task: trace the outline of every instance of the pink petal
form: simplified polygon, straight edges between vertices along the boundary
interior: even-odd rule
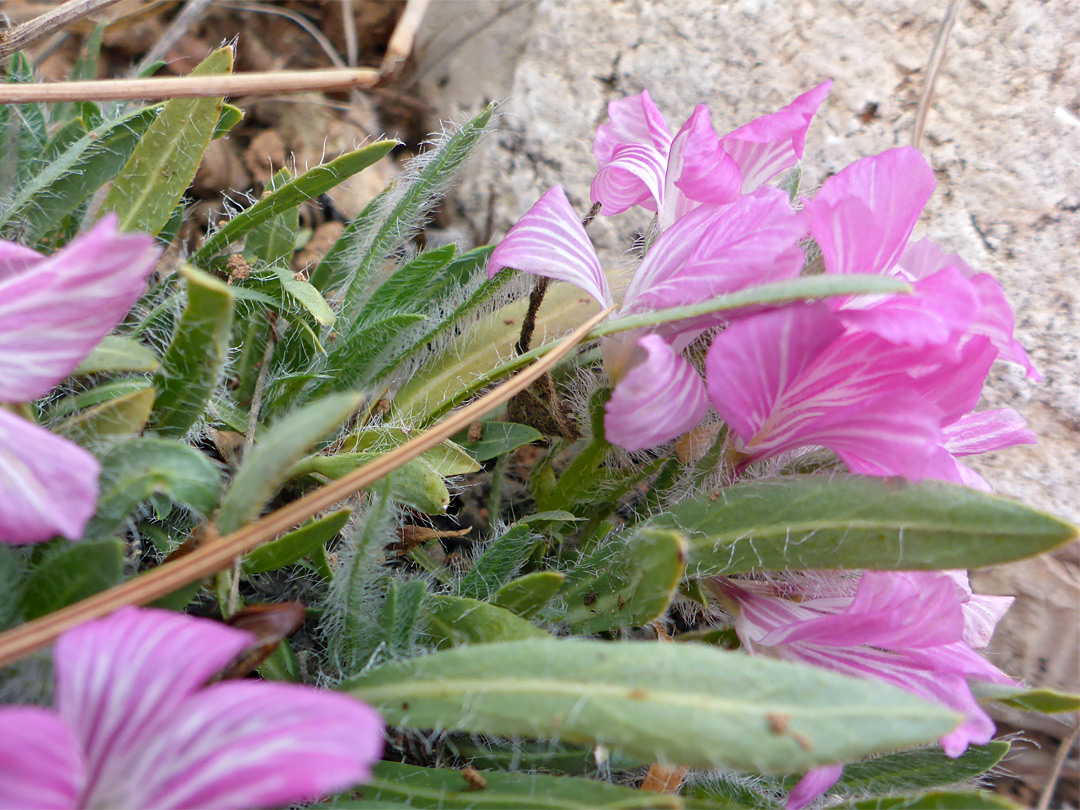
[[[743,179],[742,192],[748,193],[779,173],[795,165],[803,155],[806,132],[814,115],[829,92],[832,82],[828,80],[801,95],[789,105],[774,113],[760,117],[723,137],[721,143],[723,149],[738,163]]]
[[[965,623],[962,641],[977,650],[988,646],[997,624],[1015,601],[1015,597],[984,595],[972,595],[963,607]]]
[[[943,428],[946,449],[952,454],[962,456],[972,455],[1004,449],[1019,444],[1033,444],[1037,442],[1037,435],[1027,428],[1026,422],[1022,416],[1010,407],[966,414],[957,421]]]
[[[980,307],[973,327],[973,332],[988,337],[999,350],[1001,359],[1021,365],[1026,369],[1028,378],[1038,381],[1043,378],[1032,364],[1022,346],[1013,338],[1014,326],[1014,316],[1002,289],[995,279],[988,273],[977,273],[955,253],[946,255],[942,247],[927,238],[908,245],[900,259],[900,263],[905,273],[917,279],[926,277],[948,266],[958,267],[973,283],[979,298]]]
[[[700,204],[722,205],[739,199],[742,186],[742,176],[737,164],[721,147],[719,139],[712,126],[708,108],[699,104],[672,141],[668,162],[659,226],[663,231]]]
[[[133,741],[125,772],[109,783],[103,783],[90,799],[91,806],[158,808],[240,808],[277,807],[315,800],[354,786],[370,777],[370,766],[382,756],[383,724],[374,709],[344,694],[289,684],[233,681],[212,685],[160,715],[156,723]]]
[[[10,241],[0,241],[0,279],[24,272],[39,262],[45,259],[43,255],[31,249]]]
[[[628,144],[616,147],[610,161],[601,167],[595,176],[591,188],[590,195],[593,203],[602,203],[601,214],[610,215],[621,213],[638,204],[654,212],[663,201],[666,157],[648,145]]]
[[[968,340],[960,346],[957,360],[952,358],[947,346],[943,352],[925,352],[924,361],[931,370],[912,368],[912,389],[939,406],[943,412],[943,425],[951,424],[976,407],[981,396],[984,383],[997,352],[986,337],[978,336]]]
[[[109,791],[113,786],[127,783],[133,762],[139,759],[148,734],[159,727],[162,716],[170,715],[210,678],[253,642],[252,634],[212,621],[163,610],[125,608],[103,619],[89,622],[65,633],[57,642],[54,653],[57,710],[73,731],[85,755],[88,769],[88,792]],[[134,806],[108,803],[95,806]]]
[[[630,451],[637,451],[662,444],[686,432],[700,423],[708,408],[704,386],[696,369],[657,335],[648,335],[637,342],[646,355],[638,364],[629,369],[616,384],[606,407],[604,422],[605,438],[610,442]]]
[[[857,297],[844,303],[838,311],[845,324],[874,333],[891,342],[921,348],[929,345],[948,346],[953,338],[971,325],[973,316],[979,311],[979,300],[974,285],[956,267],[949,267],[914,283],[914,294],[877,297],[866,303],[864,297]]]
[[[489,279],[505,267],[572,283],[593,297],[605,307],[612,303],[611,294],[598,258],[584,229],[560,186],[553,186],[532,207],[507,234],[492,253],[488,266]]]
[[[834,764],[811,769],[805,774],[791,791],[785,805],[785,810],[800,810],[812,801],[822,795],[838,781],[843,772],[843,764]]]
[[[77,807],[85,778],[85,766],[77,744],[70,730],[55,713],[35,706],[0,707],[0,810],[20,810],[24,808],[40,808],[44,810],[73,810]]]
[[[763,188],[722,209],[704,205],[683,217],[657,240],[636,273],[624,298],[622,311],[628,313],[690,304],[747,287],[797,277],[805,259],[797,243],[806,233],[808,221],[805,213],[792,210],[785,194],[777,189]],[[710,326],[733,316],[725,312],[723,317],[711,316],[702,324],[681,324],[687,328]]]
[[[714,340],[706,356],[706,385],[713,407],[744,442],[751,441],[773,414],[781,397],[844,330],[838,318],[823,304],[799,304],[752,316],[732,324]]]
[[[945,481],[988,493],[994,491],[989,483],[980,475],[949,453],[945,447],[939,447],[928,460],[922,471],[922,477],[933,480]]]
[[[897,263],[919,216],[935,187],[933,172],[926,160],[913,148],[903,147],[857,161],[827,180],[807,208],[812,214],[811,233],[821,248],[827,271],[837,273],[885,273]]]
[[[0,401],[28,401],[41,396],[73,371],[82,359],[121,321],[146,288],[146,280],[162,251],[150,236],[118,233],[116,215],[110,215],[56,254],[35,264],[29,271],[0,280]]]
[[[0,408],[0,542],[20,544],[49,540],[59,535],[75,541],[81,538],[85,526],[96,510],[100,466],[93,456],[78,446]]]
[[[629,144],[638,144],[650,146],[666,158],[671,141],[671,137],[662,115],[646,90],[639,94],[610,102],[608,106],[609,121],[598,127],[594,142],[594,153],[601,168],[612,160],[615,148]]]

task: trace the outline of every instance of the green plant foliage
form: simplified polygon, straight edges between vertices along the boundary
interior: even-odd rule
[[[278,489],[288,478],[290,467],[315,444],[336,429],[358,409],[364,398],[356,394],[340,394],[323,399],[298,410],[276,423],[254,446],[237,472],[223,499],[215,521],[220,533],[230,533],[256,518]]]
[[[693,767],[789,772],[934,740],[960,721],[956,715],[885,684],[849,678],[809,667],[715,650],[704,645],[630,644],[539,639],[468,646],[378,667],[340,687],[378,708],[388,723],[402,726],[557,739],[584,744],[602,744],[645,762],[677,763]],[[787,733],[773,732],[769,717],[786,717]]]
[[[644,792],[593,780],[537,774],[484,772],[485,786],[480,791],[469,784],[459,770],[426,768],[391,762],[381,762],[375,768],[374,778],[361,789],[363,799],[337,802],[331,806],[343,810],[377,808],[411,807],[444,810],[481,810],[485,808],[532,810],[601,810],[608,808],[623,810],[679,810],[687,805],[678,797]]]
[[[19,622],[22,617],[19,597],[24,574],[25,560],[23,556],[13,549],[5,545],[0,545],[0,631],[6,630]]]
[[[562,593],[568,606],[561,618],[575,632],[589,634],[644,625],[662,615],[676,592],[686,566],[687,543],[683,535],[676,531],[646,528],[636,532],[630,537],[614,540],[577,560],[566,574],[567,580]]]
[[[429,596],[426,605],[428,614],[427,631],[437,648],[547,637],[547,633],[509,610],[478,600],[439,594]]]
[[[840,806],[846,810],[1019,810],[1019,806],[998,795],[982,791],[968,791],[952,792],[940,791],[914,797],[886,797],[878,799],[867,799]]]
[[[173,441],[151,438],[137,438],[118,445],[102,458],[101,491],[97,513],[88,526],[85,538],[101,538],[120,530],[125,519],[141,504],[155,495],[162,495],[204,517],[208,516],[217,505],[220,494],[221,478],[219,470],[205,455],[193,448]]]
[[[180,199],[193,180],[219,121],[223,98],[195,98],[169,100],[142,138],[114,182],[103,204],[103,210],[117,212],[122,230],[158,234],[170,219]],[[233,64],[233,52],[231,46],[212,52],[190,75],[197,76],[231,73]]]
[[[67,419],[55,426],[54,431],[80,444],[91,445],[105,438],[121,436],[133,436],[139,434],[148,422],[155,397],[155,389],[147,387],[104,402]]]
[[[1052,550],[1077,536],[1074,526],[1016,501],[937,481],[912,482],[868,477],[793,476],[729,487],[716,498],[700,497],[677,505],[649,524],[684,531],[689,542],[689,574],[696,576],[778,570],[821,569],[935,570],[985,566],[1015,560]]]
[[[291,564],[323,547],[338,534],[348,521],[352,513],[348,508],[338,510],[320,518],[314,519],[297,529],[282,536],[275,540],[248,553],[243,560],[242,569],[243,573],[249,575],[275,570]]]
[[[972,693],[978,700],[999,702],[1021,710],[1049,714],[1080,711],[1080,695],[1043,688],[1033,688],[1015,687],[983,681],[973,681],[972,686]]]
[[[79,365],[73,373],[75,376],[103,373],[111,373],[127,371],[132,372],[138,371],[153,372],[159,368],[159,360],[150,348],[131,339],[113,335],[105,337]]]
[[[154,386],[158,393],[150,427],[164,436],[182,436],[199,420],[205,409],[211,392],[222,375],[229,346],[229,338],[233,315],[234,298],[232,289],[216,279],[190,266],[180,269],[187,288],[187,305],[161,362],[161,368],[154,378]]]
[[[120,539],[112,539],[74,543],[55,541],[53,546],[47,549],[28,574],[20,597],[20,611],[25,618],[30,620],[62,608],[114,585],[122,580],[125,545]]]
[[[526,521],[511,528],[495,539],[479,558],[473,564],[471,568],[461,581],[458,588],[458,595],[472,599],[489,600],[499,588],[510,580],[533,554],[540,542],[539,536]]]
[[[262,224],[285,212],[294,211],[299,205],[332,189],[345,180],[385,157],[396,144],[394,140],[382,140],[345,154],[294,179],[281,184],[275,184],[274,190],[233,218],[219,229],[191,259],[194,264],[205,267],[213,258],[226,250],[230,244],[239,240]]]
[[[402,582],[391,580],[388,585],[386,596],[379,615],[376,638],[385,657],[395,659],[403,657],[412,651],[420,628],[421,609],[427,594],[427,582],[415,579]]]
[[[466,452],[479,462],[487,461],[509,453],[518,448],[542,439],[542,434],[533,427],[508,422],[484,421],[480,423],[480,438],[474,441],[468,440],[468,431],[464,431],[453,438]]]
[[[563,586],[566,578],[563,573],[552,571],[537,571],[510,581],[498,589],[491,597],[492,604],[506,609],[526,619],[530,618],[537,613],[551,601]]]

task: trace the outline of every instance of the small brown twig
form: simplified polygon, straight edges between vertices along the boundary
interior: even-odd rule
[[[380,72],[385,76],[395,76],[412,53],[417,33],[421,25],[432,0],[408,0],[405,8],[395,27],[387,46]]]
[[[73,627],[109,614],[125,606],[145,604],[232,565],[235,559],[351,496],[450,437],[529,386],[564,357],[587,336],[592,329],[613,310],[608,308],[581,325],[546,356],[480,398],[414,438],[343,477],[312,491],[293,502],[225,536],[208,541],[188,553],[110,589],[0,634],[0,668],[53,643],[60,634]]]
[[[212,0],[187,0],[184,6],[172,21],[164,32],[143,56],[133,71],[132,75],[141,74],[156,62],[165,58],[207,9]]]
[[[302,71],[258,72],[236,74],[70,82],[42,84],[0,84],[0,103],[7,104],[213,97],[230,97],[372,88],[379,79],[377,71],[365,68],[351,69],[345,68]]]
[[[916,115],[912,143],[915,148],[919,149],[923,136],[929,111],[933,98],[936,81],[944,63],[949,38],[964,0],[951,0],[940,25],[937,38],[932,51],[922,92]]]
[[[56,8],[0,33],[0,61],[4,60],[27,45],[101,9],[118,2],[118,0],[69,0]]]
[[[1048,810],[1068,756],[1080,733],[1080,718],[1077,718],[1077,725],[1073,727],[1072,732],[1062,743],[1056,755],[1050,775],[1045,784],[1038,803],[1035,810]]]

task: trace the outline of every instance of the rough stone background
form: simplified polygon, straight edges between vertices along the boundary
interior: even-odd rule
[[[500,128],[472,167],[454,201],[456,216],[481,238],[499,237],[550,184],[562,183],[574,205],[584,212],[593,171],[592,136],[611,100],[648,88],[675,131],[699,101],[708,103],[721,133],[781,106],[826,77],[835,80],[832,92],[809,131],[804,162],[804,188],[812,187],[856,158],[909,143],[927,64],[946,3],[942,0],[554,0],[444,0],[433,5],[419,39],[417,86],[440,117],[460,121],[491,100],[505,100]],[[1000,492],[1080,521],[1080,279],[1080,4],[1066,0],[969,0],[960,10],[927,125],[923,151],[934,166],[939,185],[915,236],[929,235],[1001,281],[1017,312],[1017,334],[1046,378],[1033,385],[1016,368],[996,366],[982,407],[1013,406],[1026,416],[1042,442],[981,459],[976,464]],[[1080,557],[1075,546],[1053,560],[1020,564],[979,574],[978,585],[985,592],[1020,593],[1021,601],[998,633],[999,663],[1034,683],[1080,688],[1077,646]],[[630,213],[595,224],[590,231],[608,267],[618,267],[634,228],[647,221]]]

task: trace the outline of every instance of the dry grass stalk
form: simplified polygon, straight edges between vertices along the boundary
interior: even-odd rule
[[[351,496],[460,431],[489,411],[507,401],[549,370],[587,336],[592,328],[611,312],[610,308],[586,321],[546,356],[487,394],[411,440],[348,475],[315,490],[301,498],[224,537],[211,537],[195,550],[111,589],[0,634],[0,668],[49,645],[63,632],[82,623],[107,615],[124,606],[147,604],[182,587],[233,565],[235,559]]]
[[[22,24],[0,33],[0,60],[5,59],[14,53],[24,48],[29,44],[97,11],[117,2],[119,0],[69,0],[55,8]]]
[[[943,17],[931,55],[922,94],[917,111],[914,127],[912,143],[915,148],[919,149],[923,136],[929,111],[933,98],[936,81],[944,64],[948,41],[952,30],[958,16],[963,0],[952,0]]]

